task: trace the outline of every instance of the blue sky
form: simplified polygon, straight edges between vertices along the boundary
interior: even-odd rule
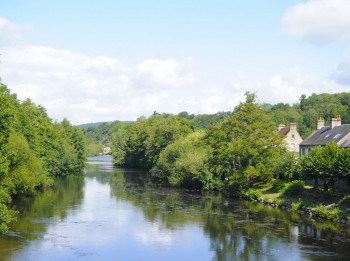
[[[208,1],[104,1],[23,1],[1,1],[0,16],[0,78],[21,99],[29,98],[47,108],[49,114],[53,119],[62,120],[65,116],[75,124],[98,121],[133,120],[142,115],[149,116],[153,111],[175,113],[186,110],[191,113],[212,113],[230,110],[240,101],[247,90],[256,92],[260,101],[270,103],[284,102],[295,103],[302,94],[349,92],[350,78],[350,5],[348,0],[272,1],[251,0],[241,1],[234,0]]]

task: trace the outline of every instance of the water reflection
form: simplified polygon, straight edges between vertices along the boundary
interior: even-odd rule
[[[0,237],[0,259],[7,260],[110,260],[114,259],[123,260],[235,260],[317,260],[348,259],[350,251],[349,231],[347,227],[326,222],[315,222],[303,219],[296,213],[291,213],[245,201],[224,198],[220,193],[199,192],[161,187],[151,182],[147,172],[114,168],[109,157],[93,158],[86,169],[86,178],[72,177],[59,180],[55,189],[46,191],[33,198],[25,199],[15,203],[13,207],[22,213],[19,221],[8,235]]]
[[[18,221],[12,225],[12,229],[6,236],[0,236],[0,260],[8,260],[10,255],[14,252],[18,251],[27,246],[30,241],[39,239],[44,237],[50,225],[64,220],[70,212],[77,212],[82,203],[85,180],[83,177],[75,176],[69,176],[62,179],[58,179],[55,181],[55,185],[52,189],[48,189],[38,193],[33,197],[23,198],[19,200],[13,200],[12,209],[19,211]]]

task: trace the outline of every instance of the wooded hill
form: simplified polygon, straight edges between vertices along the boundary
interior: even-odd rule
[[[338,94],[313,94],[307,98],[304,94],[300,98],[300,102],[292,105],[284,103],[280,103],[273,105],[265,103],[261,104],[262,109],[270,116],[276,127],[280,124],[288,125],[291,122],[297,123],[299,133],[304,139],[316,129],[316,120],[322,117],[325,121],[325,125],[329,124],[330,119],[340,114],[342,119],[342,124],[350,124],[350,93],[340,93]],[[102,151],[104,146],[111,146],[111,136],[118,128],[127,124],[131,124],[134,122],[122,122],[116,121],[114,122],[108,122],[92,123],[80,125],[88,142],[88,152],[89,156],[95,156]],[[185,111],[175,115],[189,120],[194,128],[198,130],[211,128],[215,124],[219,123],[231,116],[233,112],[219,112],[215,114],[210,114],[194,115]],[[142,116],[135,122],[146,120],[146,117]],[[163,113],[162,117],[172,116],[172,114]],[[154,115],[159,114],[155,112]]]

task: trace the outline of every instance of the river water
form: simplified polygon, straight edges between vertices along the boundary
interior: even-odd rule
[[[0,260],[163,260],[338,260],[350,260],[350,228],[329,222],[314,221],[298,214],[285,211],[242,200],[228,199],[218,193],[198,192],[160,187],[152,184],[145,171],[114,168],[110,157],[89,158],[85,177],[68,177],[57,181],[54,188],[40,193],[34,197],[15,201],[12,208],[20,211],[18,221],[7,235],[0,236]]]

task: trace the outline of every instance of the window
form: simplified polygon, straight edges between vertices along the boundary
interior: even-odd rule
[[[327,138],[331,135],[329,134],[328,134],[324,137]]]
[[[335,135],[333,139],[336,139],[340,137],[343,133],[337,133],[339,134]]]
[[[295,135],[293,133],[291,136],[291,139],[295,139]]]
[[[296,147],[296,143],[292,142],[294,143],[290,143],[291,148],[295,148]]]

